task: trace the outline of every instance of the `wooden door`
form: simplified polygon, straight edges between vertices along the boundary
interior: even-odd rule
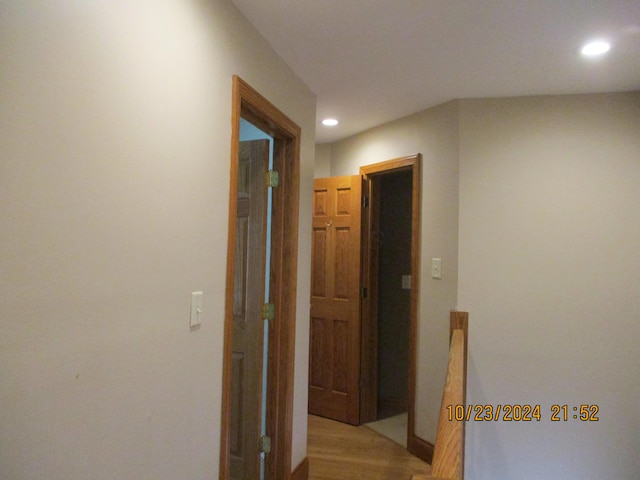
[[[309,408],[310,413],[353,424],[359,424],[360,332],[360,296],[361,176],[347,176],[318,179],[314,180],[313,205],[312,265],[310,333]]]
[[[231,407],[230,430],[230,475],[233,480],[254,480],[259,477],[259,444],[261,415],[262,385],[262,347],[263,329],[262,306],[264,302],[265,262],[265,238],[266,198],[265,175],[268,165],[268,140],[256,140],[240,142],[238,172],[237,214],[236,219],[233,317]]]

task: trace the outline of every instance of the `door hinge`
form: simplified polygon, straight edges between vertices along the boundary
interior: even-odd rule
[[[273,188],[278,187],[279,183],[279,175],[277,171],[273,170],[266,172],[266,180],[265,182],[267,187],[271,187]]]
[[[364,208],[368,208],[369,204],[369,197],[364,195],[362,197],[362,207]]]
[[[259,450],[261,453],[265,453],[267,454],[271,452],[271,438],[268,436],[261,436],[259,440]]]
[[[366,299],[368,294],[367,288],[363,286],[361,286],[360,289],[360,295],[361,299]]]
[[[268,320],[273,320],[275,317],[275,305],[270,303],[266,303],[268,304],[263,304],[262,309],[262,318]]]

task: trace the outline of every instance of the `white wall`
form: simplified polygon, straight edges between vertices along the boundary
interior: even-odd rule
[[[148,0],[100,2],[60,2],[7,0],[0,7],[0,307],[0,478],[9,480],[46,479],[210,479],[218,477],[221,378],[231,125],[231,89],[233,73],[242,77],[302,127],[300,236],[293,466],[306,456],[306,411],[308,332],[310,197],[314,149],[315,98],[231,4],[221,0]],[[190,291],[203,290],[205,314],[201,328],[188,329]]]
[[[472,480],[535,479],[637,478],[640,471],[640,411],[636,405],[640,393],[640,175],[640,92],[628,93],[455,101],[390,123],[331,145],[331,175],[356,174],[359,166],[419,151],[424,154],[421,294],[418,381],[417,434],[433,442],[446,360],[448,307],[470,311],[468,399],[469,405],[541,405],[541,422],[468,422],[467,429],[465,478]],[[599,422],[573,420],[573,406],[599,405]],[[443,283],[430,279],[428,263],[432,256],[443,256]],[[551,405],[569,405],[569,421],[551,422]],[[459,220],[459,230],[450,224]]]
[[[416,399],[416,434],[425,440],[434,442],[448,357],[449,311],[456,306],[457,275],[458,201],[458,102],[450,102],[440,106],[373,129],[331,145],[331,175],[353,175],[359,173],[359,167],[417,153],[422,153],[422,211],[421,228],[419,324]],[[441,280],[431,279],[431,259],[435,257],[442,259],[443,276]]]
[[[331,176],[331,152],[332,144],[317,144],[315,151],[314,178],[325,178]]]
[[[543,420],[539,422],[470,422],[468,426],[466,471],[470,480],[503,478],[534,479],[639,478],[640,414],[637,403],[640,393],[640,114],[640,92],[622,94],[524,98],[462,101],[460,115],[460,223],[459,306],[470,311],[468,398],[469,404],[540,404]],[[573,419],[572,409],[568,422],[550,422],[552,405],[598,404],[600,422],[584,423]]]

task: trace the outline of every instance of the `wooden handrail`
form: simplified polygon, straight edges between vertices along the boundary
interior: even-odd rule
[[[443,394],[433,456],[432,471],[432,476],[450,479],[462,480],[464,476],[464,447],[465,421],[456,421],[456,405],[464,406],[466,401],[466,375],[467,351],[468,312],[451,311],[450,319],[450,345],[448,369]]]

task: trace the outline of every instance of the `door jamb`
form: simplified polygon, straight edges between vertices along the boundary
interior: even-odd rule
[[[361,167],[360,172],[366,185],[368,180],[378,175],[408,170],[412,170],[412,207],[411,272],[412,277],[410,295],[410,321],[409,344],[408,387],[408,418],[407,439],[408,451],[414,454],[421,453],[419,441],[415,435],[415,409],[416,375],[419,291],[420,279],[420,247],[421,193],[421,165],[422,155],[418,153],[410,156],[402,157],[378,163]],[[377,340],[371,321],[365,319],[363,314],[362,330],[362,366],[367,364],[364,357],[373,355],[372,348],[376,348]],[[363,268],[369,268],[371,260],[371,249],[363,249]],[[362,370],[362,378],[365,385],[371,382],[371,373]],[[367,274],[369,285],[363,285],[370,291],[376,291],[375,286],[370,284],[373,279]],[[363,301],[371,304],[375,297],[370,296]],[[363,312],[368,312],[372,307],[363,307]],[[375,199],[370,199],[370,204],[373,208]],[[371,222],[367,219],[366,223],[367,229]],[[361,399],[361,405],[365,405],[364,399]],[[372,334],[374,343],[370,342]],[[366,215],[370,216],[370,208]],[[363,232],[363,238],[368,233]],[[367,411],[361,407],[361,412]]]
[[[219,480],[229,480],[230,414],[232,363],[233,308],[236,207],[240,129],[240,117],[245,118],[274,138],[274,169],[279,172],[280,184],[274,189],[273,198],[271,287],[276,321],[270,322],[269,337],[270,347],[269,351],[268,404],[275,406],[268,412],[267,433],[271,438],[271,461],[267,463],[266,479],[290,478],[291,470],[291,458],[293,415],[293,388],[296,306],[297,251],[298,239],[300,127],[291,120],[239,77],[234,75],[233,80],[230,185],[224,333]]]

